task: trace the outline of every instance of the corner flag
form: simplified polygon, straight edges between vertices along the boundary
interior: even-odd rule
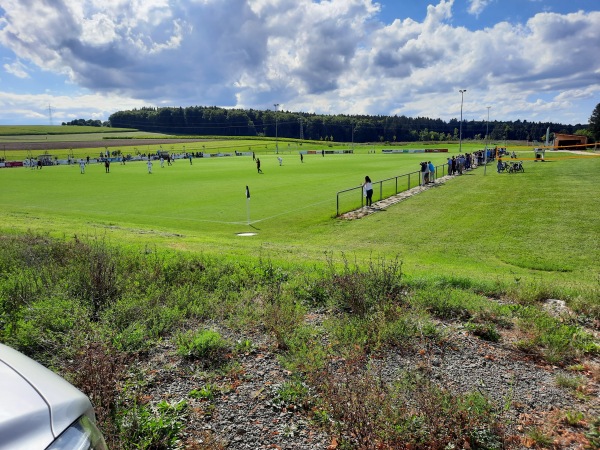
[[[246,186],[246,198],[249,199],[250,197],[250,193],[249,188],[250,187]]]

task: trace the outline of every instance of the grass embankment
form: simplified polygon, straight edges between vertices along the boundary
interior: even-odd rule
[[[252,263],[148,248],[139,253],[99,240],[66,242],[30,235],[17,237],[4,236],[0,248],[0,340],[53,367],[86,391],[96,406],[101,426],[114,448],[168,448],[177,448],[179,434],[186,426],[187,402],[146,404],[143,391],[150,373],[126,370],[124,362],[135,366],[163,339],[172,339],[178,350],[168,359],[194,360],[210,374],[207,379],[234,378],[239,369],[238,356],[253,349],[251,337],[231,343],[213,328],[233,330],[241,336],[269,333],[283,363],[294,375],[295,380],[280,387],[278,394],[284,404],[301,409],[315,424],[326,428],[349,448],[438,448],[470,442],[471,447],[500,448],[505,437],[496,406],[477,391],[458,396],[409,370],[396,384],[386,384],[369,367],[369,359],[391,348],[408,351],[443,343],[448,336],[438,321],[461,324],[484,339],[499,341],[503,330],[513,329],[524,337],[514,344],[515,349],[559,365],[573,364],[600,351],[598,343],[577,324],[578,317],[555,319],[543,311],[537,301],[522,301],[519,290],[498,284],[482,285],[455,278],[412,281],[404,278],[399,260],[373,259],[364,264],[326,258],[324,268],[276,264],[263,258]],[[228,387],[209,383],[188,396],[217,402]],[[304,320],[312,312],[325,313],[323,323],[315,326]],[[486,296],[503,297],[502,304],[491,301]],[[598,305],[598,290],[590,300]],[[216,445],[195,448],[215,449]]]

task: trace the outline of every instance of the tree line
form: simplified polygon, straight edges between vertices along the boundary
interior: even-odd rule
[[[97,127],[110,126],[110,122],[102,122],[101,120],[87,119],[89,120],[83,119],[75,119],[75,120],[68,122],[62,122],[62,126],[90,126]]]
[[[299,112],[249,109],[227,109],[219,107],[190,106],[186,107],[149,107],[115,112],[109,118],[110,127],[134,128],[144,131],[182,135],[221,136],[257,136],[345,142],[406,142],[459,140],[460,124],[458,118],[446,121],[424,117],[355,115],[324,115]],[[548,126],[552,133],[589,134],[587,125],[568,125],[550,122],[510,121],[472,121],[463,121],[462,139],[486,139],[489,128],[489,139],[494,141],[511,140],[544,141]]]

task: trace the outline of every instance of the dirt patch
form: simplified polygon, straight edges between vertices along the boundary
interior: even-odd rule
[[[186,143],[205,142],[209,139],[102,139],[95,141],[56,141],[34,142],[13,142],[3,143],[1,146],[7,150],[52,150],[76,148],[83,148],[126,147],[131,147],[148,145],[157,146],[157,145]]]

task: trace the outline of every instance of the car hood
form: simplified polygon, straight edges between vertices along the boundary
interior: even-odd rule
[[[0,448],[23,449],[44,449],[73,422],[84,413],[93,418],[93,409],[87,397],[59,376],[33,360],[7,346],[0,344]]]

